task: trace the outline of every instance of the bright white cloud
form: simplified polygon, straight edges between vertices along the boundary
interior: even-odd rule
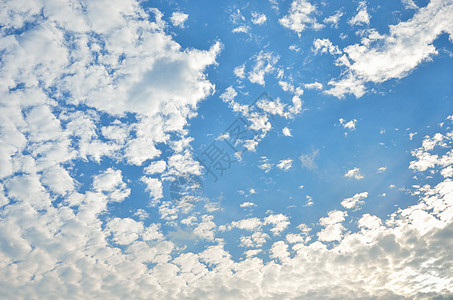
[[[280,160],[278,164],[277,163],[277,167],[285,171],[288,171],[292,166],[293,160],[289,159],[284,159],[286,160]]]
[[[265,23],[267,19],[266,15],[264,14],[259,13],[255,12],[252,12],[252,23],[256,24],[257,25],[261,25]]]
[[[370,30],[368,35],[363,38],[361,44],[350,45],[343,49],[344,55],[337,60],[337,65],[344,66],[346,70],[340,78],[329,82],[332,88],[325,93],[341,98],[346,94],[352,94],[359,98],[366,92],[365,83],[369,82],[380,83],[392,79],[404,78],[421,63],[430,60],[438,52],[432,43],[442,32],[453,36],[453,26],[450,21],[453,10],[453,5],[451,1],[441,0],[432,0],[424,7],[419,9],[411,19],[389,27],[389,34],[381,35],[374,30]],[[366,4],[360,4],[358,15],[352,19],[353,23],[367,23]]]
[[[349,170],[344,174],[344,176],[349,178],[353,178],[357,180],[363,179],[365,177],[360,173],[360,169],[358,168],[354,168]]]
[[[280,19],[279,20],[281,25],[294,31],[300,36],[301,32],[307,27],[311,27],[315,29],[319,29],[324,26],[318,23],[313,15],[314,15],[316,11],[316,7],[307,1],[305,0],[295,0],[291,3],[291,7],[287,15]]]
[[[367,198],[368,196],[368,192],[361,192],[363,193],[358,193],[353,196],[354,197],[344,199],[341,203],[342,206],[348,209],[357,208],[357,206],[364,203],[363,199]]]
[[[278,61],[280,57],[270,52],[265,52],[261,51],[260,53],[256,55],[252,58],[255,62],[253,69],[248,73],[248,78],[251,83],[256,83],[264,86],[265,84],[264,76],[271,73],[275,70],[275,65]]]
[[[292,135],[290,129],[288,127],[284,127],[282,130],[282,132],[284,136],[288,136],[291,137]]]
[[[184,26],[185,21],[188,19],[188,14],[187,14],[180,12],[174,12],[170,18],[171,21],[173,25],[174,26],[178,27],[183,28]]]
[[[368,25],[370,21],[370,17],[367,11],[366,1],[363,1],[359,3],[359,7],[357,9],[358,13],[352,18],[348,21],[349,24],[354,25]]]

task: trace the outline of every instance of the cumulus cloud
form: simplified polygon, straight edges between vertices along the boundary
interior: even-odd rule
[[[171,21],[174,26],[178,27],[183,28],[184,26],[185,21],[188,19],[188,14],[187,14],[180,12],[174,12],[170,18]]]
[[[344,176],[349,178],[353,178],[357,180],[363,179],[365,177],[360,173],[360,169],[358,168],[354,168],[349,170],[344,174]]]
[[[290,159],[286,159],[284,160],[280,160],[278,164],[277,163],[277,167],[285,171],[288,171],[292,166],[293,161]]]
[[[348,216],[345,212],[332,211],[318,221],[323,229],[313,234],[319,240],[312,242],[308,239],[309,226],[298,226],[300,232],[283,234],[291,228],[288,215],[272,212],[261,218],[244,218],[233,225],[247,234],[239,237],[238,244],[247,248],[246,259],[234,259],[224,240],[216,237],[217,227],[211,214],[188,216],[184,208],[170,201],[161,202],[156,209],[164,224],[149,223],[146,210],[138,210],[132,203],[131,217],[115,215],[118,201],[127,201],[132,183],[122,164],[134,164],[126,169],[143,170],[144,186],[159,194],[162,180],[156,176],[164,172],[167,178],[186,172],[197,174],[200,170],[187,150],[187,139],[172,143],[173,136],[184,135],[186,124],[199,103],[215,89],[204,74],[205,68],[214,64],[221,47],[217,42],[210,50],[182,49],[166,32],[162,13],[154,9],[142,9],[139,2],[130,0],[114,1],[91,0],[83,3],[59,1],[5,1],[1,2],[0,17],[3,33],[1,40],[0,100],[1,104],[0,140],[0,280],[2,297],[9,299],[44,299],[53,298],[76,299],[148,299],[150,294],[159,299],[317,298],[447,298],[453,296],[451,261],[453,221],[453,183],[451,179],[451,132],[425,138],[421,147],[413,151],[412,170],[440,172],[445,180],[416,188],[418,203],[395,212],[385,220],[367,213],[359,218],[357,232],[347,232],[343,224]],[[179,233],[197,241],[201,239],[210,242],[208,246],[187,250],[166,238],[176,238]],[[92,163],[92,174],[76,175],[75,160]],[[444,11],[426,21],[449,15],[450,3],[444,2]],[[171,152],[162,157],[157,145],[166,142]],[[165,236],[160,227],[172,227],[177,233]],[[117,163],[114,168],[106,168],[104,157]],[[280,113],[278,102],[267,106]],[[190,227],[190,232],[181,230],[179,226]],[[431,3],[420,11],[432,9]],[[297,28],[298,15],[292,23]],[[261,250],[268,241],[269,247]]]
[[[349,24],[354,25],[368,25],[370,21],[370,17],[367,11],[366,1],[363,1],[359,3],[359,7],[357,8],[357,12],[358,11],[356,15],[348,21]]]
[[[252,12],[252,23],[256,24],[257,25],[261,25],[265,23],[267,19],[266,15],[264,14],[259,13],[255,12]]]
[[[361,192],[363,193],[358,193],[353,196],[354,197],[344,199],[341,203],[342,206],[348,209],[351,209],[355,207],[357,208],[357,206],[364,203],[363,199],[367,198],[368,196],[368,192]]]
[[[265,81],[264,76],[271,73],[275,70],[275,65],[278,61],[280,57],[270,52],[261,51],[261,52],[253,57],[253,61],[255,62],[253,69],[248,73],[248,78],[251,83],[255,83],[265,86]]]
[[[300,36],[301,32],[305,30],[306,27],[311,27],[315,29],[319,29],[324,26],[321,24],[317,23],[316,18],[313,16],[316,11],[316,7],[307,1],[305,0],[294,0],[292,3],[287,15],[280,19],[279,20],[281,25],[294,31]]]
[[[450,19],[453,9],[452,1],[438,0],[432,0],[424,7],[419,9],[411,19],[390,26],[388,34],[381,35],[375,30],[371,30],[362,40],[360,44],[349,45],[341,51],[345,54],[336,60],[336,64],[344,67],[345,71],[339,79],[332,80],[328,83],[333,87],[325,93],[341,98],[348,94],[352,94],[358,97],[363,96],[366,91],[365,85],[367,82],[380,83],[393,79],[403,78],[417,67],[420,63],[431,60],[438,52],[432,43],[442,32],[453,36],[453,28]],[[369,19],[364,2],[360,3],[358,14],[350,21],[354,24],[367,24]]]

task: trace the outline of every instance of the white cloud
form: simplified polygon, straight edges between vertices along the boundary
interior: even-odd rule
[[[414,0],[402,0],[402,2],[404,5],[406,9],[414,9],[414,10],[418,9],[418,6],[412,1]]]
[[[120,202],[130,195],[130,190],[127,186],[122,179],[122,174],[120,170],[113,170],[111,167],[104,172],[98,175],[94,176],[93,183],[93,188],[95,191],[107,193],[111,200]]]
[[[348,122],[346,121],[342,118],[340,118],[339,121],[342,126],[346,129],[351,130],[349,131],[354,131],[356,128],[357,120],[355,119],[348,121]]]
[[[265,171],[265,173],[267,173],[272,169],[273,165],[269,160],[267,157],[261,157],[260,163],[257,167]]]
[[[265,14],[258,13],[256,12],[252,12],[252,23],[257,25],[261,25],[265,23],[267,19]]]
[[[368,197],[368,193],[366,192],[361,192],[363,193],[358,193],[353,196],[354,197],[344,199],[341,203],[342,206],[348,209],[351,209],[355,207],[357,208],[357,206],[364,203],[363,199],[367,198]]]
[[[240,207],[251,207],[256,206],[256,204],[252,202],[244,202],[240,204]]]
[[[360,173],[360,169],[358,168],[354,168],[349,170],[344,174],[344,176],[349,178],[353,178],[357,180],[363,179],[365,177]]]
[[[381,35],[375,30],[370,30],[367,36],[363,37],[361,44],[350,45],[343,49],[344,55],[337,60],[336,64],[345,67],[345,71],[340,78],[329,82],[332,88],[325,93],[341,98],[346,94],[353,94],[357,97],[361,97],[366,92],[365,83],[369,82],[380,83],[392,79],[397,79],[405,77],[421,63],[430,60],[438,52],[432,43],[442,32],[453,36],[453,29],[450,19],[453,9],[453,5],[450,1],[440,0],[432,0],[424,7],[419,9],[410,20],[390,26],[388,35]],[[366,21],[364,12],[362,21]],[[362,11],[366,7],[362,4]]]
[[[292,166],[293,160],[289,159],[284,159],[286,160],[280,160],[278,164],[277,163],[277,167],[285,171],[288,171]]]
[[[326,227],[317,233],[319,241],[324,241],[328,242],[333,241],[340,241],[343,235],[344,227],[341,223],[345,220],[347,213],[342,211],[332,211],[328,213],[328,217],[322,218],[320,220],[320,225]]]
[[[111,234],[113,241],[121,245],[125,245],[130,244],[139,238],[139,235],[143,232],[144,228],[142,223],[129,218],[115,218],[108,222],[105,230]]]
[[[236,76],[242,79],[245,78],[245,65],[243,65],[235,67],[233,71]]]
[[[146,184],[146,190],[148,191],[151,198],[151,202],[154,204],[158,203],[158,199],[159,200],[164,197],[163,196],[162,183],[159,179],[145,176],[141,177],[140,180]]]
[[[312,51],[317,54],[319,53],[323,54],[324,53],[329,53],[333,55],[342,54],[341,50],[339,50],[338,46],[332,44],[332,43],[329,39],[325,38],[326,39],[318,39],[314,40],[313,44],[313,48]]]
[[[334,26],[337,25],[340,19],[343,15],[343,12],[339,11],[338,10],[335,14],[325,18],[323,21],[325,22],[323,23],[330,23]]]
[[[316,7],[312,5],[312,4],[305,0],[295,0],[291,3],[291,7],[288,12],[289,14],[278,20],[281,25],[294,31],[300,36],[301,33],[307,26],[315,29],[319,29],[323,27],[323,25],[319,24],[313,16],[316,11]]]
[[[232,30],[233,33],[249,33],[247,32],[251,29],[248,26],[244,25],[237,27]]]
[[[248,73],[248,78],[251,83],[256,83],[264,86],[265,84],[264,76],[271,73],[275,70],[275,65],[278,61],[280,57],[270,52],[261,51],[260,53],[256,55],[252,58],[255,62],[253,69]]]
[[[240,239],[240,245],[243,247],[254,247],[259,248],[263,246],[267,241],[270,238],[268,234],[259,231],[254,233],[250,236],[241,236]]]
[[[301,162],[302,167],[312,170],[317,169],[317,166],[315,162],[316,159],[319,155],[319,150],[317,149],[315,150],[313,150],[312,153],[308,154],[302,154],[299,158]]]
[[[357,9],[358,13],[352,18],[348,21],[349,24],[354,25],[368,25],[370,21],[370,17],[367,11],[366,1],[363,1],[359,3],[359,7]]]
[[[174,26],[178,27],[183,28],[184,26],[185,21],[188,19],[188,14],[187,14],[180,12],[174,12],[170,18],[171,21],[173,25]]]
[[[321,90],[323,89],[323,85],[322,84],[318,82],[313,82],[315,83],[304,84],[304,87],[307,89],[312,89]]]
[[[275,214],[267,216],[264,220],[264,224],[271,224],[275,226],[270,230],[274,235],[280,235],[280,233],[286,229],[290,224],[289,219],[288,217],[282,214]]]
[[[387,169],[387,167],[383,166],[384,167],[379,167],[377,171],[377,173],[382,173],[386,171]]]
[[[282,132],[284,136],[288,136],[291,137],[292,135],[290,129],[288,127],[284,127],[282,130]]]
[[[259,229],[263,224],[261,220],[258,218],[254,217],[254,218],[243,219],[238,221],[234,221],[231,223],[231,227],[234,227],[239,229],[252,231],[255,230]]]

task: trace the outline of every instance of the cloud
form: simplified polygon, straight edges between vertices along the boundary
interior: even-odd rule
[[[344,176],[349,178],[353,178],[357,180],[363,179],[364,177],[360,172],[359,168],[355,168],[348,170],[344,175]]]
[[[343,12],[339,11],[336,12],[336,13],[330,16],[325,18],[323,21],[325,23],[330,23],[333,25],[331,26],[336,26],[338,23],[340,19],[343,15]]]
[[[358,193],[353,196],[354,197],[344,199],[341,203],[342,206],[348,209],[351,209],[355,207],[357,208],[357,206],[364,203],[363,199],[367,198],[368,196],[368,192],[361,192],[363,193]]]
[[[383,166],[384,167],[379,167],[377,171],[377,173],[382,173],[386,171],[387,169],[387,167]]]
[[[265,14],[261,14],[256,12],[252,12],[252,23],[257,25],[261,25],[265,23],[267,19]]]
[[[362,38],[361,44],[350,45],[342,50],[344,55],[336,60],[336,64],[345,68],[342,76],[338,79],[328,82],[333,87],[325,92],[341,99],[347,94],[352,94],[359,98],[366,93],[365,82],[381,83],[393,79],[397,79],[405,77],[423,62],[431,60],[438,52],[432,43],[442,32],[453,36],[453,28],[449,20],[453,10],[453,5],[450,1],[440,0],[432,0],[424,7],[419,9],[411,19],[390,26],[388,34],[382,35],[375,30],[369,30],[367,35]],[[353,23],[368,23],[365,4],[360,4],[358,15],[352,19]]]
[[[346,129],[350,131],[354,131],[356,128],[357,120],[355,119],[348,121],[348,122],[346,121],[342,118],[340,118],[339,121],[342,126]]]
[[[317,169],[317,166],[315,162],[316,159],[319,155],[319,150],[317,149],[315,150],[313,150],[311,154],[302,154],[299,158],[301,162],[302,167],[312,170]]]
[[[283,135],[286,136],[287,136],[291,137],[292,135],[290,129],[286,127],[285,126],[282,130]]]
[[[358,13],[352,18],[347,22],[351,25],[368,25],[370,21],[370,17],[367,11],[366,1],[363,1],[359,3],[359,7],[357,9]]]
[[[321,53],[321,54],[325,53],[329,53],[333,55],[339,54],[343,53],[339,50],[338,46],[333,45],[331,41],[330,40],[325,38],[326,39],[318,39],[314,40],[313,45],[313,47],[312,51],[316,54]]]
[[[300,36],[301,32],[307,27],[311,27],[315,29],[319,29],[323,27],[323,25],[318,23],[317,22],[313,15],[316,11],[316,7],[307,1],[303,0],[295,0],[291,3],[291,7],[287,15],[280,19],[279,20],[281,25],[294,31]]]
[[[315,83],[304,84],[304,87],[307,89],[312,89],[321,90],[323,89],[323,85],[322,84],[318,82],[313,82]]]
[[[288,171],[292,166],[292,162],[294,162],[290,159],[286,159],[284,160],[280,160],[278,164],[277,163],[277,167],[285,171]]]
[[[264,76],[271,73],[275,70],[275,65],[278,61],[280,57],[270,52],[261,51],[260,53],[256,55],[252,58],[255,62],[253,69],[248,73],[248,78],[251,83],[256,83],[264,86],[265,84]]]
[[[259,168],[265,171],[265,173],[267,173],[272,169],[273,165],[273,163],[272,165],[267,157],[261,157],[260,161],[260,165],[259,163],[258,168]]]
[[[171,21],[173,25],[174,26],[178,27],[183,28],[184,26],[185,21],[188,19],[188,14],[187,14],[180,12],[174,12],[170,18]]]
[[[240,207],[251,207],[256,206],[256,204],[251,202],[244,202],[240,204]]]
[[[335,211],[328,212],[328,217],[322,218],[320,220],[320,225],[324,226],[325,228],[321,230],[321,231],[317,233],[319,241],[324,241],[328,242],[333,241],[337,241],[341,240],[343,235],[344,227],[341,223],[345,220],[347,213],[342,211]]]

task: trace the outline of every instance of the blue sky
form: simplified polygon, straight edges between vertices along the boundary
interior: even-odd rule
[[[123,299],[378,299],[449,298],[453,293],[451,258],[453,218],[453,47],[453,4],[450,0],[352,1],[138,1],[134,0],[40,1],[14,1],[1,3],[0,24],[0,292],[9,299],[89,299],[100,298]]]

